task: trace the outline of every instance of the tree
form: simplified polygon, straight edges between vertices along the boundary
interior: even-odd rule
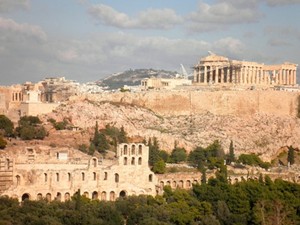
[[[0,137],[0,149],[5,149],[6,145],[7,145],[7,141],[1,136]]]
[[[39,118],[35,116],[24,116],[22,117],[21,117],[18,123],[18,127],[16,128],[16,132],[21,139],[25,140],[40,139],[44,139],[44,138],[47,134],[46,130],[45,130],[44,126],[41,125],[41,122]]]
[[[229,148],[229,152],[228,161],[229,165],[230,163],[235,161],[235,156],[234,152],[233,141],[231,140]]]
[[[292,165],[295,163],[295,157],[294,148],[291,146],[289,146],[288,149],[288,158],[287,159],[291,166]]]
[[[118,138],[118,142],[121,143],[125,143],[129,140],[127,140],[127,135],[125,131],[123,126],[122,126],[119,133]]]
[[[185,149],[183,148],[176,147],[172,152],[170,156],[170,161],[174,163],[178,163],[186,161],[187,157],[187,154]]]
[[[166,165],[163,159],[159,159],[158,161],[154,163],[154,165],[152,169],[154,173],[162,174],[165,173],[166,167]]]
[[[3,135],[6,136],[12,136],[14,132],[13,133],[14,129],[14,126],[12,122],[9,118],[4,115],[0,115],[0,132],[1,130],[3,131]]]
[[[162,158],[159,157],[159,145],[158,141],[156,137],[153,138],[153,143],[152,145],[152,140],[150,137],[148,141],[149,151],[149,164],[152,166],[158,161]]]

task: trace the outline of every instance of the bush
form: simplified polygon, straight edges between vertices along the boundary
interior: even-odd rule
[[[3,130],[3,135],[6,136],[13,136],[14,130],[14,126],[12,122],[9,118],[4,115],[0,115],[0,130]]]
[[[7,141],[2,137],[0,135],[0,149],[5,149],[6,145],[7,145]]]

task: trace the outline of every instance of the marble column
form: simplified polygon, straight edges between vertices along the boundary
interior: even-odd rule
[[[219,78],[218,80],[219,74],[219,68],[217,65],[215,68],[215,83],[218,84]]]
[[[221,82],[223,85],[224,81],[224,68],[221,68]]]
[[[205,64],[204,69],[204,75],[203,73],[204,78],[204,82],[206,85],[207,81],[207,67]]]

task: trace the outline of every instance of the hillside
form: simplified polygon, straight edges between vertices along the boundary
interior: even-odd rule
[[[265,160],[269,161],[274,158],[279,154],[283,147],[289,146],[300,147],[300,120],[293,116],[278,114],[273,110],[260,106],[260,111],[252,111],[247,116],[243,113],[253,106],[246,104],[240,115],[231,111],[227,114],[216,111],[201,111],[190,114],[180,112],[178,97],[168,100],[170,105],[177,103],[178,111],[166,114],[161,114],[157,112],[162,108],[140,106],[129,101],[124,95],[119,101],[111,101],[107,100],[103,97],[98,100],[84,99],[78,99],[65,105],[60,106],[56,111],[48,115],[48,118],[53,118],[59,121],[66,117],[70,119],[74,125],[83,129],[83,131],[88,130],[95,125],[97,120],[99,124],[99,128],[103,127],[107,124],[112,124],[118,127],[124,126],[125,129],[129,136],[139,136],[147,139],[154,136],[158,138],[161,147],[170,152],[174,146],[175,140],[181,146],[191,151],[195,146],[201,146],[205,147],[210,144],[215,140],[220,140],[225,151],[227,151],[231,140],[234,142],[235,149],[237,153],[257,153]],[[70,144],[83,142],[85,138],[78,137],[75,139],[70,138]],[[149,104],[154,101],[157,105],[161,100],[151,100],[151,94],[148,93],[143,97],[148,99]],[[66,143],[67,138],[58,136],[58,143]],[[263,93],[260,102],[269,95],[273,97],[274,93]],[[230,108],[241,107],[238,102],[233,101]],[[282,109],[273,102],[280,112],[284,113],[285,104]],[[292,96],[286,95],[285,100],[293,100]],[[240,93],[241,97],[236,97],[236,99],[243,99],[245,93]],[[180,105],[184,107],[184,101],[182,98]],[[217,101],[216,96],[214,96],[215,104]],[[135,98],[137,102],[141,100]],[[201,99],[200,95],[197,100]],[[285,103],[289,106],[289,102]]]
[[[149,69],[137,69],[133,70],[131,69],[126,71],[109,75],[108,77],[98,81],[99,84],[104,87],[108,87],[110,89],[117,89],[122,87],[125,85],[133,86],[140,85],[142,79],[147,78],[152,76],[157,77],[167,78],[174,77],[177,73],[178,72],[161,70]]]

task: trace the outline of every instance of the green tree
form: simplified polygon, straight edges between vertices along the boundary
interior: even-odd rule
[[[0,115],[0,131],[2,131],[4,136],[13,136],[14,131],[14,127],[13,123],[9,118],[4,115]]]
[[[39,118],[35,116],[24,116],[22,117],[21,117],[18,123],[18,127],[16,128],[16,132],[21,139],[25,140],[40,139],[44,139],[47,134],[47,133],[43,125],[41,125],[41,122]]]
[[[229,164],[235,161],[235,157],[234,150],[233,141],[231,140],[229,148],[228,163]]]
[[[159,155],[159,145],[158,141],[156,137],[153,138],[153,143],[152,145],[152,140],[150,137],[148,141],[149,151],[149,162],[150,166],[152,166],[158,161],[161,159]]]
[[[166,165],[163,159],[160,159],[154,163],[152,170],[154,173],[163,174],[164,174],[166,169]]]
[[[289,146],[288,149],[288,158],[287,159],[291,166],[292,165],[295,163],[295,157],[294,148],[291,146]]]
[[[0,137],[0,149],[5,149],[6,145],[7,145],[7,141],[1,136]]]
[[[121,143],[127,143],[128,142],[127,137],[127,135],[125,131],[123,126],[122,126],[119,133],[118,138],[118,142]]]
[[[176,147],[172,152],[170,156],[170,161],[174,163],[178,163],[186,161],[187,157],[187,154],[185,149],[183,148]]]

